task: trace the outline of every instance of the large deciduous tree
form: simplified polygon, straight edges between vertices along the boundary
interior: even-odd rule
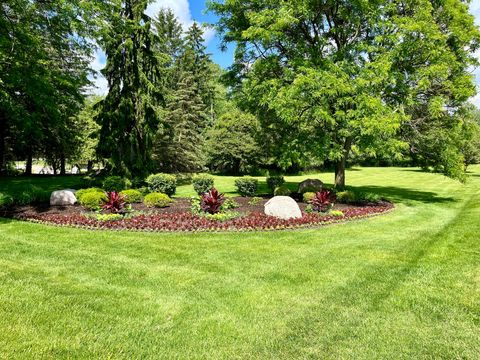
[[[86,38],[91,35],[96,23],[91,15],[96,7],[96,1],[88,2],[78,0],[70,1],[40,1],[13,0],[0,3],[0,173],[4,168],[6,159],[27,158],[27,173],[31,173],[32,159],[34,155],[59,159],[63,164],[72,147],[68,140],[69,122],[83,102],[83,91],[89,83],[88,78],[90,57],[93,46]]]
[[[466,75],[466,69],[474,62],[472,53],[476,48],[478,34],[466,4],[458,0],[432,1],[423,0],[401,1],[376,0],[368,1],[293,0],[288,2],[279,0],[266,1],[247,0],[243,1],[210,1],[210,8],[220,16],[218,28],[223,34],[224,42],[237,42],[236,58],[231,77],[244,94],[245,104],[248,109],[257,114],[265,131],[280,134],[275,141],[280,163],[286,168],[294,161],[307,163],[311,158],[319,157],[335,162],[335,184],[339,189],[345,186],[345,167],[350,152],[354,150],[373,155],[384,153],[394,155],[405,149],[406,142],[397,136],[403,124],[421,118],[419,108],[437,109],[444,116],[462,104],[473,92],[472,78]],[[461,86],[463,91],[454,91],[454,86]],[[266,134],[267,139],[276,135]]]

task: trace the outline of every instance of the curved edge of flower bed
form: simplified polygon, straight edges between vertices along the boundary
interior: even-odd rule
[[[269,231],[315,228],[369,218],[388,213],[395,208],[393,204],[389,203],[380,205],[346,209],[342,218],[331,215],[324,215],[303,213],[302,218],[296,219],[284,220],[268,216],[262,213],[251,213],[242,217],[222,222],[211,220],[193,215],[189,213],[182,213],[155,215],[141,215],[128,219],[113,221],[101,221],[87,218],[81,214],[67,215],[50,214],[18,217],[21,220],[41,224],[61,227],[78,228],[90,230],[110,230],[119,231],[181,233],[212,232],[236,232]]]

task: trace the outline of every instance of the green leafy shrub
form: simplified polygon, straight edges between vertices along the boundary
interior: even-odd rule
[[[291,192],[289,188],[285,186],[280,186],[276,188],[275,187],[274,194],[276,196],[290,196],[291,194]]]
[[[203,215],[200,215],[210,220],[213,220],[222,222],[230,220],[236,218],[240,216],[240,212],[230,211],[224,211],[226,212],[221,212],[213,214],[207,213],[203,213]]]
[[[237,192],[242,196],[254,196],[257,190],[258,186],[258,180],[254,178],[250,177],[243,177],[235,180],[235,185],[237,189]]]
[[[119,176],[110,176],[108,177],[107,177],[103,180],[102,187],[105,191],[110,192],[114,191],[115,192],[119,192],[126,189],[130,188],[132,184],[130,180],[123,178]]]
[[[254,206],[259,204],[263,199],[260,197],[254,197],[249,200],[248,204]]]
[[[380,196],[380,195],[370,192],[358,192],[360,193],[356,193],[356,201],[359,202],[369,202],[374,203],[378,202],[382,200]]]
[[[222,211],[226,210],[229,210],[237,208],[240,206],[234,199],[230,198],[226,198],[222,206],[221,205],[221,209]]]
[[[305,192],[303,195],[303,202],[308,203],[310,203],[312,201],[316,194],[315,192]]]
[[[305,212],[308,213],[313,213],[314,211],[313,206],[312,204],[308,204],[305,209]]]
[[[158,192],[154,192],[145,196],[144,200],[144,204],[148,207],[152,207],[163,208],[169,206],[173,201],[167,194]]]
[[[14,200],[12,196],[8,194],[2,193],[0,193],[0,207],[6,207],[10,206],[14,204]]]
[[[337,202],[342,203],[347,203],[345,204],[353,203],[357,200],[356,195],[353,191],[347,190],[345,191],[339,192],[335,195],[337,195]]]
[[[138,203],[142,202],[143,198],[143,196],[141,192],[137,190],[133,189],[128,189],[130,190],[125,190],[120,192],[120,196],[121,194],[124,198],[124,201],[127,203],[131,204],[134,203]]]
[[[160,173],[158,174],[154,174],[149,176],[146,180],[148,187],[151,192],[162,193],[170,196],[174,195],[176,191],[177,181],[174,175]]]
[[[203,213],[201,206],[201,202],[200,198],[194,196],[192,197],[191,198],[191,213],[195,215],[199,215],[199,214]]]
[[[75,195],[78,201],[80,202],[80,200],[85,194],[94,192],[99,193],[104,193],[104,190],[99,188],[94,188],[96,187],[92,188],[81,189],[77,191],[76,191]]]
[[[341,211],[337,210],[331,210],[329,214],[335,217],[343,217],[344,215],[345,214]]]
[[[20,206],[27,205],[37,203],[48,203],[50,198],[51,192],[42,189],[37,186],[33,185],[28,185],[20,191],[16,192],[17,193],[12,194],[13,201],[13,205],[22,205]]]
[[[375,193],[369,192],[364,192],[348,190],[346,191],[339,192],[335,195],[337,195],[337,202],[342,203],[348,204],[363,203],[376,203],[382,200],[381,196]]]
[[[214,187],[214,179],[211,175],[205,174],[200,174],[193,177],[192,180],[193,187],[197,194],[201,195],[207,192]]]
[[[89,210],[98,210],[108,199],[106,193],[102,192],[91,191],[93,192],[88,192],[83,194],[80,198],[77,198],[78,202],[84,207]]]
[[[141,187],[135,190],[139,191],[141,193],[142,197],[148,194],[149,192],[150,194],[150,191],[148,187]]]
[[[269,189],[271,189],[271,191],[273,191],[277,188],[282,186],[285,182],[285,180],[283,176],[279,176],[278,175],[274,176],[271,176],[267,177],[266,182]]]

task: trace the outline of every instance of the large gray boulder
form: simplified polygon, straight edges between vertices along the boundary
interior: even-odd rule
[[[275,196],[266,203],[264,211],[266,215],[271,216],[285,220],[295,218],[301,218],[302,214],[300,209],[297,203],[293,198],[286,196]]]
[[[306,179],[299,184],[298,193],[313,192],[318,192],[322,190],[323,186],[323,182],[317,179]]]
[[[64,189],[66,190],[61,190],[52,192],[50,199],[50,205],[53,206],[63,206],[74,205],[77,201],[75,194],[76,191],[72,189]]]

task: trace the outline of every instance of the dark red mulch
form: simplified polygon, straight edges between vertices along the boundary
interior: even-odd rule
[[[20,219],[51,224],[98,229],[153,231],[225,231],[229,230],[240,231],[285,229],[317,226],[372,216],[383,213],[393,209],[393,205],[386,202],[364,206],[357,206],[337,204],[334,209],[343,211],[344,216],[340,217],[313,213],[309,214],[303,212],[306,204],[299,203],[304,217],[297,219],[283,220],[268,216],[263,213],[264,205],[267,199],[263,199],[258,205],[248,205],[249,198],[236,198],[235,200],[242,206],[234,210],[242,213],[241,217],[223,222],[208,219],[193,215],[189,212],[190,206],[190,199],[179,199],[170,207],[162,209],[149,209],[140,204],[135,204],[133,209],[145,211],[143,214],[117,221],[98,221],[83,214],[85,211],[81,206],[57,207],[42,206],[38,207],[27,207],[11,209],[9,216]]]

